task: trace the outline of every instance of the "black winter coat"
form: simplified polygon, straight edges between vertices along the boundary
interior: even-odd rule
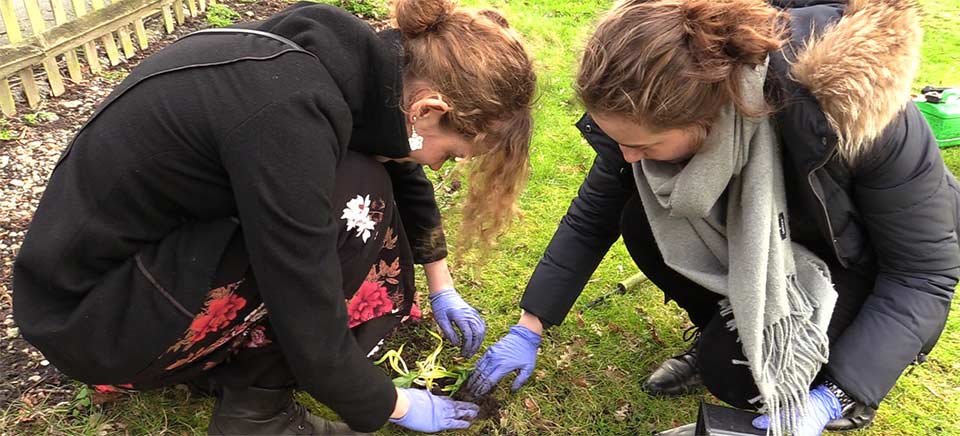
[[[189,313],[198,313],[226,244],[237,229],[242,232],[263,302],[286,358],[301,387],[334,410],[357,431],[373,431],[386,422],[397,398],[391,380],[368,360],[348,328],[336,243],[340,211],[332,208],[335,168],[347,150],[392,157],[408,155],[404,116],[399,109],[402,53],[398,31],[377,35],[369,26],[347,13],[329,6],[300,4],[251,27],[275,36],[232,32],[188,36],[143,61],[112,94],[74,140],[53,173],[17,259],[14,272],[14,315],[25,337],[65,374],[91,384],[129,383],[184,332],[190,324],[145,278],[147,270]],[[441,224],[432,189],[419,164],[388,165],[400,213],[419,264],[446,257],[444,241],[432,234]]]
[[[787,0],[774,2],[791,14],[791,42],[783,51],[772,54],[766,87],[784,148],[784,164],[792,238],[821,255],[829,263],[875,277],[873,291],[848,329],[832,345],[827,371],[850,395],[876,407],[908,364],[932,348],[944,326],[960,270],[960,247],[958,243],[958,185],[943,163],[931,131],[916,106],[906,101],[919,48],[915,17],[883,2],[872,2],[857,14],[843,3],[820,0],[807,1]],[[631,166],[625,162],[617,144],[599,130],[588,115],[576,124],[598,156],[529,282],[520,306],[549,324],[560,324],[607,250],[619,236],[620,215],[627,200],[637,193]],[[806,53],[797,48],[809,40],[811,31],[821,37]],[[886,69],[901,80],[894,82],[871,75]],[[836,93],[836,89],[861,89],[862,94]],[[869,51],[869,43],[885,48],[881,54]],[[813,72],[814,76],[799,74],[800,67]],[[809,55],[815,47],[827,55]],[[863,90],[859,83],[869,83],[874,87]],[[837,132],[847,132],[844,142]]]

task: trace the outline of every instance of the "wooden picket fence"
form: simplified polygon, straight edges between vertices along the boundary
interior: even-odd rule
[[[61,72],[63,64],[71,82],[80,82],[84,80],[81,58],[86,62],[89,74],[98,75],[104,68],[98,54],[98,44],[102,45],[110,66],[115,66],[134,55],[137,46],[142,50],[148,48],[148,42],[145,21],[157,16],[161,17],[165,31],[170,33],[188,17],[195,17],[206,10],[207,4],[214,4],[216,0],[117,0],[106,6],[103,0],[90,0],[90,11],[86,0],[69,0],[75,18],[69,19],[63,0],[0,0],[0,12],[9,43],[0,48],[0,109],[5,116],[16,115],[14,91],[24,93],[29,108],[36,109],[42,99],[35,68],[43,70],[41,76],[48,80],[50,93],[54,96],[64,94],[67,85]],[[40,1],[49,2],[53,17],[53,25],[49,27],[41,12]],[[25,10],[30,25],[21,28],[17,12]],[[136,48],[132,36],[136,37]]]

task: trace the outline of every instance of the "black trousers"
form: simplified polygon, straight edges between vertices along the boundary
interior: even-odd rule
[[[726,328],[727,318],[719,314],[718,303],[723,297],[706,289],[683,276],[665,264],[638,195],[634,196],[626,205],[621,218],[621,230],[625,245],[637,265],[646,276],[664,292],[666,301],[673,300],[688,313],[691,320],[701,331],[697,361],[703,383],[713,395],[725,402],[738,408],[753,409],[757,407],[748,401],[760,394],[747,367],[733,364],[733,360],[746,360],[736,333]],[[827,332],[832,344],[857,316],[866,299],[872,291],[874,279],[842,268],[838,265],[829,265],[838,298]]]

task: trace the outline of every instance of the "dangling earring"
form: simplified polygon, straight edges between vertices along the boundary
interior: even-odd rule
[[[421,150],[423,147],[424,138],[417,133],[415,127],[416,117],[414,117],[413,122],[411,126],[411,134],[408,139],[410,151],[414,151]]]

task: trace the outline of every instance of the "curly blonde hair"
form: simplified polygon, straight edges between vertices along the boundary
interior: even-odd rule
[[[463,165],[468,171],[466,202],[462,206],[461,247],[466,250],[479,246],[484,253],[511,222],[517,211],[515,203],[526,182],[529,171],[529,146],[533,125],[531,112],[536,86],[536,78],[531,60],[520,37],[501,14],[492,10],[461,9],[454,0],[397,0],[394,4],[394,19],[404,38],[404,82],[424,81],[453,109],[442,116],[441,123],[471,138],[473,143],[473,157]]]

